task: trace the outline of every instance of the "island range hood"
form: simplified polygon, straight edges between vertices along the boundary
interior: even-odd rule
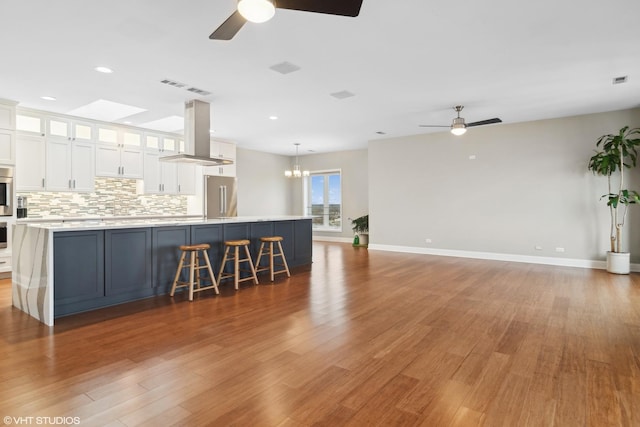
[[[160,161],[171,162],[197,164],[207,166],[212,166],[229,165],[233,164],[233,160],[212,157],[210,147],[210,107],[209,103],[198,100],[192,100],[185,103],[185,119],[184,136],[187,147],[193,147],[193,154],[186,153],[162,157],[159,158]]]

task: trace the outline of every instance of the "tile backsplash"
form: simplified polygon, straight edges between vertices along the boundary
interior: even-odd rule
[[[18,196],[27,196],[28,218],[41,218],[51,216],[75,217],[92,216],[132,216],[155,215],[187,215],[187,196],[171,195],[138,194],[138,181],[134,179],[114,178],[95,178],[95,191],[91,193],[63,192],[19,192]]]

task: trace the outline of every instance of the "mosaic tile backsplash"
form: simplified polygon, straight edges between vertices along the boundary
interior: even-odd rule
[[[18,195],[27,197],[29,218],[42,218],[50,216],[74,217],[93,216],[124,216],[187,215],[187,196],[171,195],[153,195],[137,194],[137,180],[120,178],[95,178],[95,191],[91,193],[59,192],[20,192]]]

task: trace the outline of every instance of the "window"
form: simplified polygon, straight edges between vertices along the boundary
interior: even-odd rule
[[[312,221],[313,230],[342,231],[341,198],[341,175],[340,171],[326,171],[324,172],[312,172],[307,180],[308,184],[307,193],[307,212],[314,217]]]

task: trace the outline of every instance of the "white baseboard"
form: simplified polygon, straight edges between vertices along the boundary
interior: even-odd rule
[[[368,250],[376,250],[398,252],[423,254],[441,256],[493,260],[550,265],[597,269],[606,269],[606,261],[580,259],[545,257],[497,253],[440,249],[374,244],[369,243]],[[636,272],[640,272],[640,264],[631,263],[631,271]]]
[[[353,243],[353,238],[343,237],[320,236],[319,236],[318,236],[313,235],[312,240],[317,241],[338,242],[345,243]]]

